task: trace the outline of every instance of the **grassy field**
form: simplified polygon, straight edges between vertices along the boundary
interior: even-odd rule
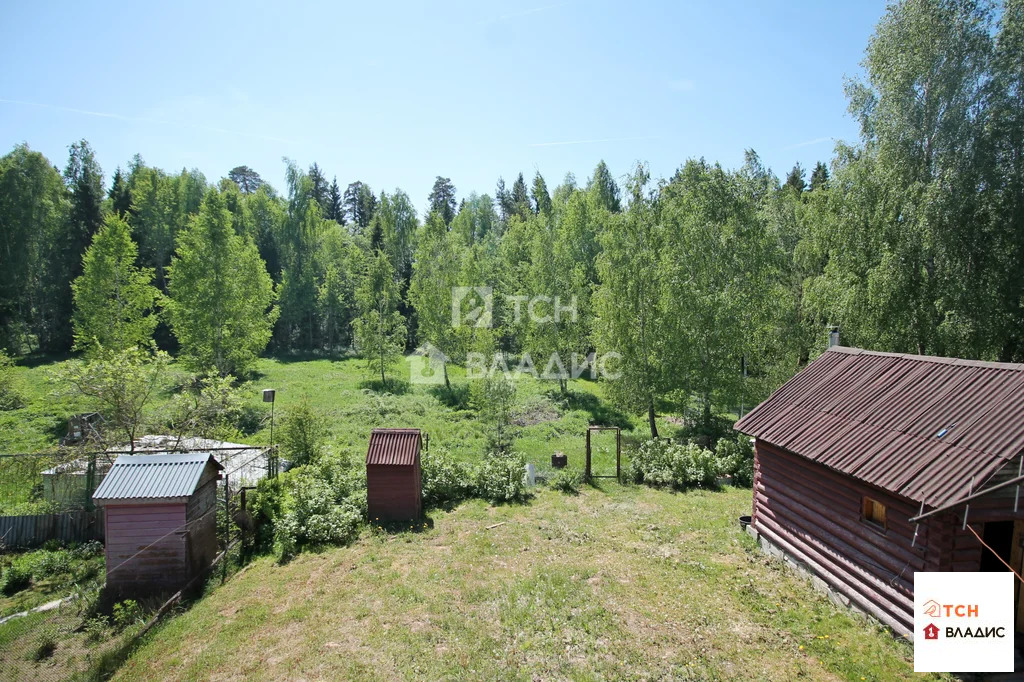
[[[356,358],[334,359],[260,358],[254,378],[241,386],[251,405],[267,414],[264,426],[254,433],[236,435],[236,441],[257,445],[270,443],[269,406],[261,402],[261,388],[277,389],[276,423],[287,417],[289,409],[305,399],[329,418],[333,447],[363,453],[372,427],[418,427],[430,434],[432,445],[444,445],[466,461],[478,461],[486,449],[485,431],[470,400],[468,383],[461,368],[450,368],[454,389],[398,382],[383,390],[367,375],[362,361]],[[582,468],[587,424],[620,425],[629,441],[634,424],[641,422],[612,408],[603,398],[603,385],[592,381],[572,380],[568,396],[559,395],[557,384],[522,376],[517,380],[517,405],[515,420],[520,433],[516,446],[539,468],[548,468],[552,452],[565,451],[573,468]],[[92,409],[87,400],[58,396],[59,386],[49,379],[63,361],[18,366],[15,370],[18,389],[26,399],[24,408],[0,413],[0,453],[35,452],[54,447],[66,431],[68,416]],[[595,473],[614,473],[614,437],[611,433],[597,436],[594,443]],[[178,370],[173,365],[165,386],[155,396],[149,409],[155,423],[170,399]],[[667,416],[661,426],[670,435],[677,428]],[[401,377],[404,366],[397,367],[396,376]],[[160,432],[156,424],[149,431]],[[640,436],[647,428],[642,424]]]
[[[448,512],[432,511],[424,529],[390,535],[367,530],[354,546],[301,556],[282,566],[270,558],[261,558],[148,636],[115,677],[120,680],[423,679],[818,679],[883,680],[921,678],[912,673],[911,648],[860,617],[838,609],[781,563],[764,557],[735,521],[750,508],[750,490],[700,491],[680,494],[609,483],[574,496],[543,490],[528,505],[492,507],[475,500]]]

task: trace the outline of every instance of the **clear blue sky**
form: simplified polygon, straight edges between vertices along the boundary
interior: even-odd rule
[[[834,139],[856,140],[858,128],[846,112],[842,78],[858,74],[864,48],[885,7],[881,0],[860,0],[856,3],[720,1],[696,3],[529,0],[517,2],[314,3],[295,10],[286,3],[245,2],[232,7],[213,2],[49,3],[9,2],[0,7],[0,150],[24,141],[63,169],[69,143],[84,137],[91,142],[108,179],[137,152],[150,164],[172,171],[195,166],[214,182],[237,164],[250,165],[281,191],[284,184],[284,156],[305,167],[315,161],[343,185],[360,178],[378,191],[402,187],[421,210],[436,174],[451,177],[461,197],[473,190],[493,194],[497,178],[541,171],[552,188],[570,171],[582,182],[602,157],[616,176],[625,175],[636,160],[647,161],[654,177],[668,176],[688,158],[703,156],[731,168],[742,164],[744,148],[754,148],[780,177],[798,160],[806,167],[830,158]]]

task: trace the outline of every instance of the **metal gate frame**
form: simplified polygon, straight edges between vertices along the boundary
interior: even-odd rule
[[[613,478],[621,480],[621,431],[620,427],[614,426],[612,427],[588,426],[586,434],[586,450],[585,479],[589,481],[596,478]],[[616,472],[615,476],[608,475],[596,476],[592,474],[591,456],[592,454],[591,433],[601,431],[614,431],[616,434]]]

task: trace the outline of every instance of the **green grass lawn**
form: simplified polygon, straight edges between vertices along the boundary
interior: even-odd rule
[[[750,490],[699,491],[681,494],[608,482],[573,497],[542,489],[530,504],[492,507],[481,501],[466,502],[451,512],[430,511],[426,529],[389,535],[367,530],[353,546],[302,555],[284,565],[263,557],[150,634],[114,677],[121,680],[276,679],[766,679],[810,679],[887,680],[915,678],[911,648],[857,615],[839,609],[781,563],[763,556],[735,520],[750,509]]]
[[[255,377],[241,386],[253,406],[267,413],[264,427],[254,433],[237,435],[237,441],[255,445],[271,443],[269,406],[261,402],[261,388],[277,389],[276,424],[287,417],[289,409],[305,399],[326,415],[330,422],[332,447],[361,453],[367,446],[370,431],[377,427],[417,427],[429,433],[432,445],[443,445],[465,461],[478,461],[486,452],[486,433],[471,402],[464,370],[454,366],[450,370],[454,390],[446,391],[443,387],[398,382],[387,390],[381,390],[358,358],[316,359],[283,357],[259,359]],[[556,383],[522,376],[518,379],[516,419],[519,435],[516,445],[541,471],[550,467],[550,455],[559,450],[568,455],[571,468],[583,468],[587,424],[621,425],[627,439],[631,438],[634,425],[639,423],[638,436],[646,437],[646,423],[616,410],[604,400],[602,384],[584,379],[570,381],[568,396],[561,396]],[[57,387],[49,377],[66,360],[16,367],[16,386],[25,399],[24,408],[0,413],[0,454],[41,451],[55,447],[66,431],[68,416],[93,409],[87,400],[56,396]],[[609,433],[596,436],[594,443],[594,473],[615,473],[614,435]],[[165,386],[154,397],[150,408],[155,422],[170,399],[177,369],[173,366]],[[14,497],[15,491],[0,490],[0,497]],[[403,378],[404,363],[396,368],[395,376]],[[661,426],[669,432],[675,427],[667,420]],[[149,431],[160,432],[155,424]]]

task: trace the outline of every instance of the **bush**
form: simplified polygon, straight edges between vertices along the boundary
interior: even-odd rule
[[[733,484],[740,487],[749,487],[753,486],[754,464],[754,455],[751,440],[745,436],[740,436],[738,441],[723,439],[719,440],[715,454],[719,461],[719,466],[722,471],[732,477]]]
[[[583,482],[583,474],[578,471],[571,471],[567,468],[559,471],[550,479],[549,486],[553,489],[558,490],[564,493],[573,495],[578,494],[579,489]]]
[[[305,546],[327,544],[345,545],[357,536],[363,513],[352,499],[359,491],[350,492],[349,497],[340,499],[332,482],[319,477],[314,469],[303,467],[293,472],[289,472],[285,483],[288,493],[287,510],[275,523],[275,535],[281,547],[282,555],[287,558]]]
[[[433,451],[424,452],[421,457],[421,484],[424,504],[429,507],[437,507],[456,503],[473,495],[475,474],[471,466],[459,462],[445,447],[435,447]]]
[[[141,620],[142,616],[142,610],[139,604],[135,600],[129,599],[114,604],[112,614],[114,625],[116,629],[123,630]]]
[[[32,573],[29,567],[22,562],[15,562],[4,569],[2,576],[0,576],[0,592],[7,596],[11,596],[24,589],[30,586],[32,578]]]
[[[694,443],[683,444],[671,444],[663,440],[650,440],[641,444],[631,457],[628,469],[628,475],[634,482],[657,486],[669,486],[681,489],[689,487],[698,487],[711,488],[716,486],[721,464],[713,451],[702,448]]]
[[[323,414],[312,407],[308,401],[304,400],[289,411],[282,423],[281,436],[282,455],[293,465],[301,465],[314,462],[320,459],[325,450],[328,433],[327,421]]]
[[[477,495],[493,503],[507,502],[524,500],[527,496],[524,478],[525,456],[519,453],[492,453],[486,457],[477,474]]]

